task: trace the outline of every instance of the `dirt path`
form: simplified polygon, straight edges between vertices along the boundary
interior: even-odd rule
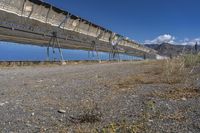
[[[164,99],[160,93],[153,93],[156,91],[163,91],[173,87],[172,85],[159,83],[145,82],[144,79],[136,79],[137,75],[146,74],[153,69],[151,68],[157,66],[154,64],[148,64],[136,62],[122,62],[120,63],[90,64],[85,64],[61,66],[43,66],[27,67],[5,68],[0,68],[0,131],[4,133],[11,132],[17,133],[30,132],[94,132],[98,131],[102,133],[103,129],[110,129],[109,125],[115,125],[112,130],[115,128],[121,131],[120,125],[125,122],[128,130],[139,132],[147,131],[156,132],[154,131],[165,132],[196,132],[200,131],[200,109],[199,105],[200,99],[198,94],[194,98],[186,99],[182,99],[185,97],[180,97],[180,99]],[[199,92],[194,93],[199,94]]]

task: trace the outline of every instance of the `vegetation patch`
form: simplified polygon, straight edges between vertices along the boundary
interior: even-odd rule
[[[102,114],[99,108],[98,109],[98,105],[92,101],[88,100],[84,100],[81,104],[83,104],[79,106],[82,106],[82,110],[80,114],[79,112],[79,115],[75,116],[71,116],[70,119],[71,122],[76,124],[87,123],[93,123],[100,122],[102,117]]]
[[[166,99],[179,100],[185,98],[189,99],[191,98],[195,98],[200,96],[200,90],[197,88],[174,88],[167,91],[161,92],[155,92],[151,94],[153,98],[154,97],[157,97]]]

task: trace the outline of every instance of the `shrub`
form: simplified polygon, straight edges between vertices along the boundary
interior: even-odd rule
[[[185,67],[191,67],[195,66],[200,63],[200,55],[198,54],[187,54],[183,56],[184,61],[185,65]]]

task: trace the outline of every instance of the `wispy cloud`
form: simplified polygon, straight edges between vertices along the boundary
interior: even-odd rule
[[[175,37],[169,34],[163,34],[165,35],[161,35],[152,40],[145,40],[145,44],[159,44],[166,43],[170,43],[174,44],[175,38]]]
[[[168,43],[176,45],[195,45],[197,41],[199,44],[200,42],[200,37],[198,38],[192,39],[186,38],[183,40],[181,40],[177,41],[175,36],[173,36],[169,34],[163,34],[165,35],[161,35],[152,40],[146,40],[145,39],[144,44],[157,44]]]
[[[187,38],[185,39],[183,40],[185,41],[180,41],[179,44],[184,45],[195,45],[196,43],[200,43],[200,36],[199,38],[191,39],[191,40]]]

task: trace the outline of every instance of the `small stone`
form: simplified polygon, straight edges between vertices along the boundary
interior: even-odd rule
[[[66,65],[66,63],[67,62],[63,61],[62,60],[61,65]]]
[[[101,78],[101,76],[97,75],[94,76],[97,78]]]
[[[154,121],[150,119],[147,121],[152,122]]]
[[[31,113],[31,116],[34,116],[34,113]]]
[[[5,105],[5,103],[0,103],[0,107],[1,106]]]
[[[182,98],[181,99],[181,100],[186,101],[188,100],[184,97]]]
[[[132,95],[133,98],[137,98],[139,96],[137,95]]]
[[[56,79],[51,80],[54,82],[56,82]]]
[[[43,80],[38,80],[37,83],[39,83],[43,82]]]
[[[61,109],[57,111],[59,112],[57,113],[66,113],[66,111]]]
[[[172,109],[171,108],[169,104],[166,104],[166,106],[168,109]]]
[[[31,127],[32,125],[28,123],[26,125],[27,127]]]

